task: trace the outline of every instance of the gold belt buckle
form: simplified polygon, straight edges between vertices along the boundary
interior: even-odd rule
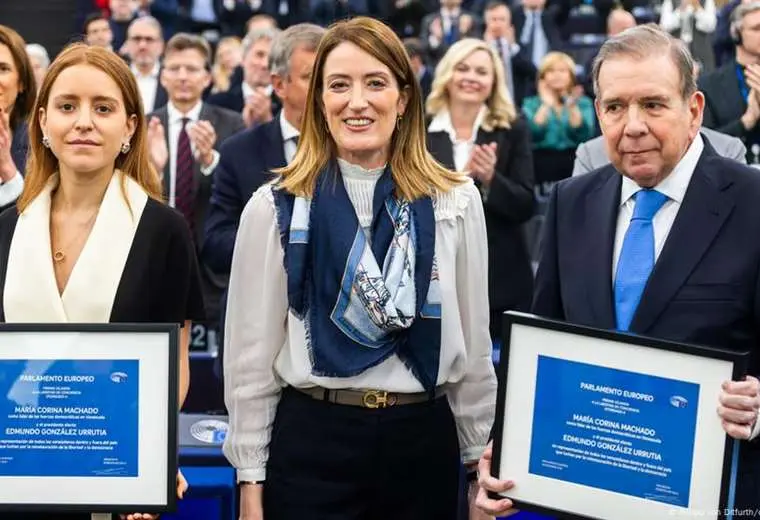
[[[386,391],[372,390],[368,390],[363,394],[362,401],[364,406],[373,409],[384,408],[395,405],[397,401],[397,396],[394,394],[390,394]]]

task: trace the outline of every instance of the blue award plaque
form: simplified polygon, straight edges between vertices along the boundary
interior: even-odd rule
[[[139,360],[30,360],[2,359],[0,363],[0,477],[137,477],[138,468]]]
[[[723,382],[741,380],[747,372],[750,353],[676,342],[567,323],[509,311],[505,315],[495,421],[493,429],[492,476],[514,482],[513,488],[489,495],[493,498],[509,498],[517,510],[534,511],[553,517],[602,520],[629,520],[700,517],[704,520],[731,520],[733,511],[740,443],[726,435],[717,412]]]
[[[613,369],[540,355],[538,361],[529,469],[529,473],[688,508],[700,385],[665,378]]]

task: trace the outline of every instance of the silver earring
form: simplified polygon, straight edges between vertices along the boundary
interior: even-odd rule
[[[131,147],[130,143],[128,142],[124,143],[123,143],[121,147],[121,152],[122,154],[126,154],[130,151]]]
[[[43,136],[42,141],[43,146],[47,148],[50,148],[50,141],[48,136]]]

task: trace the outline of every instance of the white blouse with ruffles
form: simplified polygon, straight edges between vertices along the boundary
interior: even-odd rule
[[[319,386],[333,389],[373,389],[410,393],[424,391],[419,382],[396,355],[355,377],[343,378],[317,377],[312,374],[306,343],[304,324],[288,310],[287,281],[271,186],[265,185],[255,192],[243,211],[236,239],[229,288],[224,347],[225,397],[230,416],[229,430],[224,446],[225,456],[237,470],[239,481],[265,481],[269,440],[282,386],[307,387]],[[442,294],[441,346],[438,384],[443,385],[456,421],[463,461],[473,461],[479,458],[487,442],[494,417],[497,383],[491,356],[492,347],[489,332],[488,269],[486,229],[480,193],[468,177],[465,183],[435,198],[436,240],[435,246]],[[382,169],[371,171],[340,161],[343,180],[361,226],[366,230],[371,223],[374,188]]]

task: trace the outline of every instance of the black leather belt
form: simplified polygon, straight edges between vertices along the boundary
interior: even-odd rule
[[[371,389],[361,390],[340,389],[336,390],[327,389],[322,387],[300,388],[293,387],[294,389],[315,399],[345,405],[374,409],[428,402],[444,395],[442,388],[438,387],[433,395],[424,392],[416,393],[397,393]]]

